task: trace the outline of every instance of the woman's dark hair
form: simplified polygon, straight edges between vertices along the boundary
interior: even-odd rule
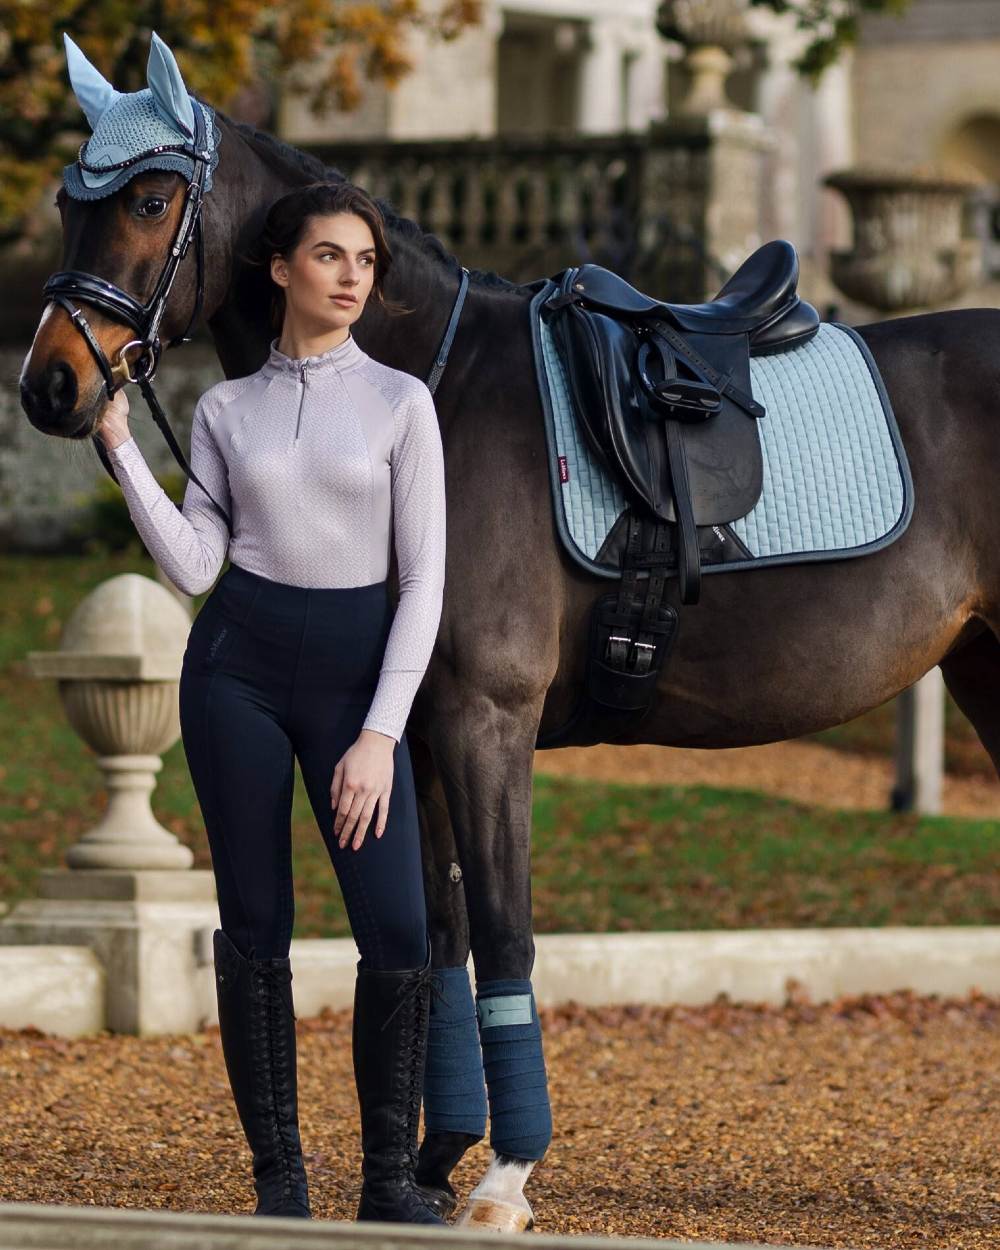
[[[271,204],[260,233],[246,258],[252,264],[263,267],[269,275],[271,258],[276,254],[289,258],[302,239],[308,223],[313,217],[342,213],[354,214],[364,220],[371,230],[376,251],[372,295],[390,315],[414,311],[404,305],[384,298],[384,285],[393,260],[386,232],[384,216],[376,202],[361,188],[346,180],[341,182],[317,182],[300,187],[281,196]],[[285,314],[285,290],[272,281],[270,319],[272,330],[280,334]]]

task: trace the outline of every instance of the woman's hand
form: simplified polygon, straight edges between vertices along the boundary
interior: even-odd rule
[[[334,834],[338,839],[340,848],[344,849],[354,832],[353,850],[358,850],[362,844],[377,802],[380,809],[375,831],[376,838],[382,837],[387,817],[393,777],[395,739],[376,731],[363,729],[358,738],[336,765],[331,788],[332,807],[335,812]]]
[[[114,396],[107,404],[102,416],[97,432],[109,449],[118,445],[131,437],[128,425],[129,404],[124,388],[117,390]]]

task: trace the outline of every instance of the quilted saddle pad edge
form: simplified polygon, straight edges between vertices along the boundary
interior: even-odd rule
[[[888,394],[868,346],[854,328],[834,321],[828,325],[848,335],[866,366],[880,402],[899,475],[902,497],[899,514],[890,528],[873,540],[848,546],[784,552],[704,566],[703,574],[744,571],[781,564],[800,563],[819,563],[831,560],[854,558],[880,550],[898,539],[909,525],[913,510],[913,483],[905,451]],[[557,532],[567,551],[579,565],[592,575],[613,580],[621,580],[621,568],[597,563],[579,546],[572,533],[566,515],[566,502],[563,495],[552,397],[540,334],[538,306],[558,288],[550,278],[532,298],[529,313],[537,384],[542,405],[549,458],[549,471]]]

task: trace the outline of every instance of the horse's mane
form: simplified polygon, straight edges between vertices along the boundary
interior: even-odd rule
[[[235,121],[218,110],[220,117],[225,119],[257,153],[267,164],[282,170],[292,169],[301,173],[313,181],[345,181],[345,175],[339,170],[327,166],[316,157],[295,147],[248,123]],[[414,242],[426,254],[459,276],[461,271],[461,263],[433,233],[425,231],[417,222],[397,214],[388,200],[376,199],[389,231],[404,239]],[[470,282],[480,286],[497,288],[521,294],[530,293],[527,287],[510,281],[493,271],[469,269]]]

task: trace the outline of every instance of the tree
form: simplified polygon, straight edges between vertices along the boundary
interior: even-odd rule
[[[363,77],[392,85],[413,67],[405,48],[407,34],[419,28],[434,37],[451,39],[480,17],[480,0],[432,0],[433,11],[418,0],[267,0],[48,0],[0,0],[0,242],[9,242],[29,230],[39,200],[64,165],[74,159],[87,125],[68,85],[62,37],[65,30],[120,92],[142,90],[152,29],[172,48],[189,88],[223,109],[251,82],[281,82],[287,89],[304,96],[315,114],[333,105],[350,109],[359,101]],[[316,71],[306,82],[300,71],[308,66]]]
[[[856,44],[858,37],[860,20],[864,13],[878,13],[901,14],[909,7],[911,0],[750,0],[751,5],[768,8],[777,13],[794,15],[798,28],[812,35],[812,40],[794,66],[804,75],[816,81],[829,66],[835,62],[844,48]]]

